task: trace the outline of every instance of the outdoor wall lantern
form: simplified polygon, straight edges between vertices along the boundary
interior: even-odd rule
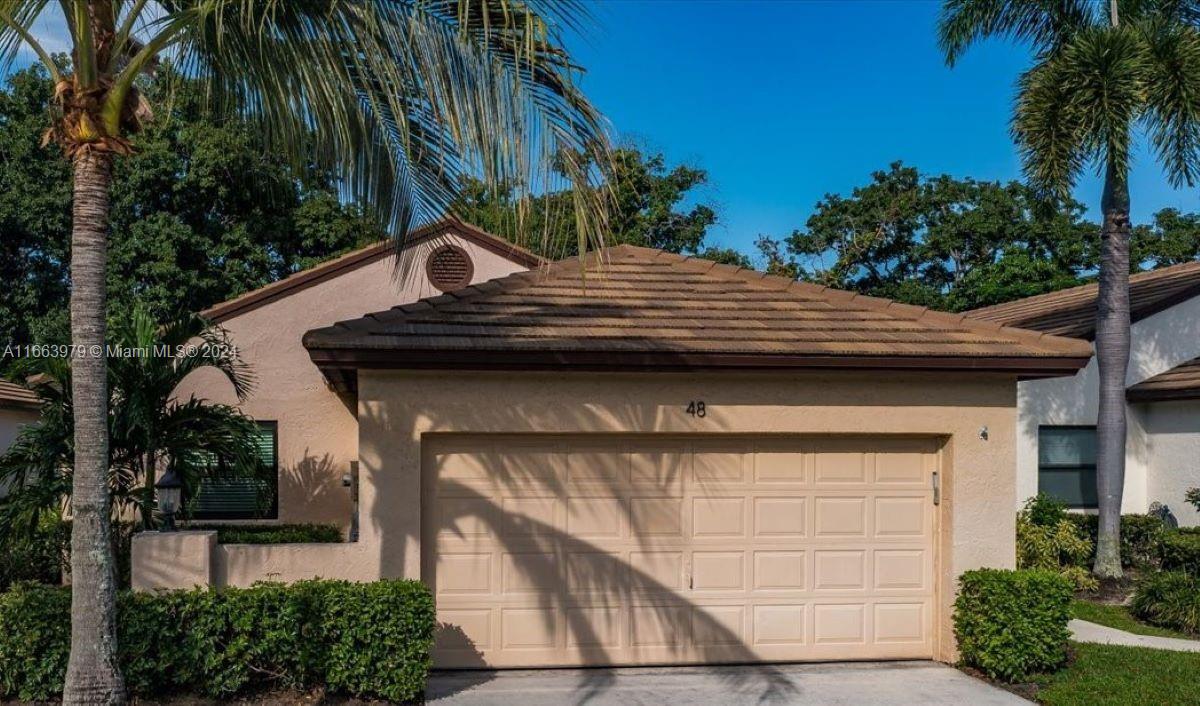
[[[182,489],[182,480],[176,472],[172,463],[166,472],[155,484],[158,507],[163,516],[163,531],[175,531],[175,515],[181,505]]]

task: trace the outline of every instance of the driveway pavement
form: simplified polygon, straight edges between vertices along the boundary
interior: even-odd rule
[[[811,704],[855,706],[900,705],[995,706],[1029,704],[1024,699],[946,666],[931,662],[890,662],[882,663],[856,663],[571,670],[530,670],[490,672],[434,672],[426,691],[427,702],[439,706],[558,706],[568,704],[596,706],[657,706],[781,704]]]

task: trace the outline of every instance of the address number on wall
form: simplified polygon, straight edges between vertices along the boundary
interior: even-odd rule
[[[694,400],[689,402],[686,408],[686,413],[694,417],[703,418],[707,415],[706,405],[704,401],[700,400]]]

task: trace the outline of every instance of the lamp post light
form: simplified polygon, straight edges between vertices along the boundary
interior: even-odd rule
[[[182,480],[176,472],[172,463],[166,472],[154,485],[156,492],[158,507],[164,518],[163,531],[176,531],[175,516],[179,509],[181,502],[183,485]]]

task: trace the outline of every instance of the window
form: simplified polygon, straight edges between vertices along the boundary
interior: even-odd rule
[[[1096,430],[1094,426],[1041,426],[1038,435],[1038,490],[1062,500],[1074,509],[1093,509],[1098,507],[1096,484]]]
[[[202,478],[195,496],[187,505],[190,518],[196,520],[269,519],[277,517],[278,460],[277,422],[260,422],[257,443],[261,475],[257,478]]]

